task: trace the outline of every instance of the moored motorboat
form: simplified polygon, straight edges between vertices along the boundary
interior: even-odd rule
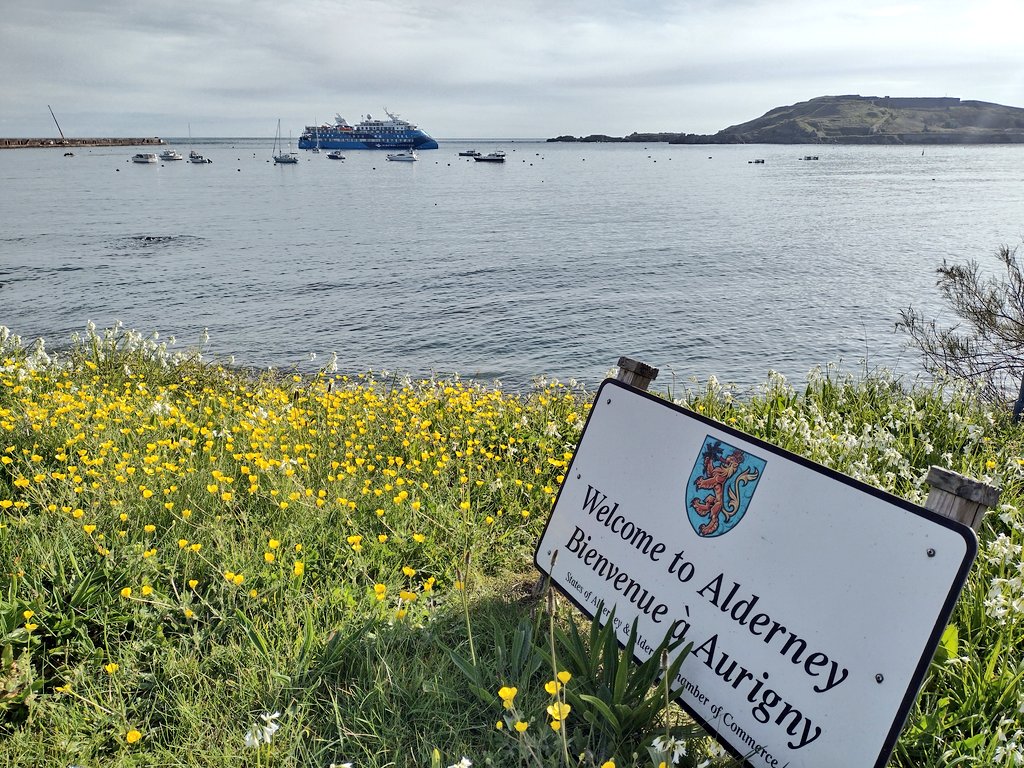
[[[206,158],[201,154],[193,150],[189,153],[189,162],[197,164],[207,164],[212,163],[212,160]]]
[[[474,161],[481,162],[500,163],[504,163],[506,158],[505,153],[506,152],[499,151],[490,153],[486,155],[478,155],[473,157]]]
[[[173,149],[167,149],[160,153],[159,158],[162,161],[177,161],[184,160],[184,156],[175,150]]]
[[[481,155],[481,153],[475,149],[471,150],[461,151],[457,154],[462,157],[477,157]]]
[[[142,164],[153,164],[158,162],[158,156],[154,153],[137,153],[132,158],[132,162]]]
[[[419,159],[415,151],[408,153],[400,153],[388,154],[385,159],[389,161],[408,162],[413,162]]]
[[[340,151],[335,150],[327,153],[327,158],[334,160],[345,160],[344,156],[342,155]]]

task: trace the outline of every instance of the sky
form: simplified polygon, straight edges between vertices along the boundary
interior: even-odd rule
[[[624,136],[634,132],[711,133],[758,117],[771,109],[825,95],[950,96],[1024,107],[1024,0],[924,0],[917,2],[786,0],[252,0],[8,0],[0,18],[0,137],[58,137],[49,105],[67,137],[273,137],[280,118],[283,130],[298,134],[306,124],[332,121],[337,112],[353,123],[367,114],[382,118],[385,107],[437,138],[546,138],[567,134]]]

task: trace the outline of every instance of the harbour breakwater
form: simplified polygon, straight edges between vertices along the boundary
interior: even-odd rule
[[[89,147],[119,146],[164,145],[164,140],[158,137],[149,137],[147,138],[80,138],[64,139],[42,138],[0,138],[0,148],[4,148]]]

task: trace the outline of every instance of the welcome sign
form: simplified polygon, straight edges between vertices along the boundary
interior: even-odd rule
[[[599,603],[615,608],[616,629],[623,644],[637,619],[639,661],[647,658],[672,628],[694,644],[673,685],[685,689],[678,702],[747,765],[759,768],[883,768],[896,741],[977,551],[976,538],[969,528],[616,381],[603,382],[535,555],[536,565],[582,610],[594,618]]]

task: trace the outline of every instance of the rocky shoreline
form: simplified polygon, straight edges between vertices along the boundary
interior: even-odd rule
[[[81,147],[132,146],[138,146],[161,145],[165,143],[163,139],[156,137],[146,138],[80,138],[64,139],[42,138],[0,138],[0,148],[56,148]]]

